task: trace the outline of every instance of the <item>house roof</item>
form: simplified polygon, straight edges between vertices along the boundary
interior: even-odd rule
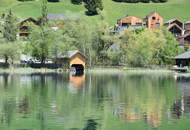
[[[50,13],[48,14],[47,15],[47,19],[50,20],[64,20],[68,18],[63,14],[56,14]]]
[[[160,16],[161,16],[159,13],[154,11],[155,12],[151,12],[145,17],[148,18],[152,16],[152,15],[157,14]]]
[[[190,51],[188,51],[186,52],[181,54],[175,57],[175,59],[190,59]]]
[[[165,22],[166,23],[170,23],[176,21],[177,21],[183,24],[183,22],[176,18],[172,18],[174,19],[171,19]]]
[[[190,24],[190,21],[188,21],[183,24]]]
[[[34,18],[30,17],[29,18],[23,19],[21,19],[19,24],[22,24],[26,22],[34,22],[32,23],[37,24],[38,21]]]
[[[118,20],[121,21],[124,23],[132,23],[132,21],[135,21],[141,23],[144,21],[142,19],[135,16],[128,16],[124,17]]]
[[[183,30],[178,24],[174,23],[170,25],[166,28],[169,29],[170,29],[175,26],[181,30],[182,31]]]

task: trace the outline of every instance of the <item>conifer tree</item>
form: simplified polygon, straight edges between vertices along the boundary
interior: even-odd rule
[[[88,10],[87,13],[89,15],[94,15],[98,14],[98,10],[103,10],[103,5],[102,0],[84,0],[85,5],[84,5],[87,10]]]
[[[5,39],[6,40],[10,42],[12,42],[16,41],[17,32],[16,19],[13,15],[11,9],[8,14],[5,16],[5,20],[3,28],[3,36]]]
[[[41,11],[41,25],[44,26],[47,22],[47,12],[48,14],[47,5],[47,0],[43,0],[42,2]]]

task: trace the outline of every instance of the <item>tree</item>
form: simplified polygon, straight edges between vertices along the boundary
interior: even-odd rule
[[[47,0],[42,0],[41,11],[41,20],[40,18],[41,26],[42,26],[46,25],[47,21],[47,12],[48,14],[47,5]]]
[[[18,47],[19,47],[17,43],[16,45],[17,33],[16,19],[13,15],[11,9],[6,16],[5,14],[4,22],[3,23],[3,27],[2,31],[3,35],[3,39],[1,39],[1,43],[0,45],[1,47],[0,54],[1,52],[0,56],[5,59],[5,63],[8,64],[8,60],[11,59],[12,61],[11,63],[13,63],[13,61],[18,55],[17,54],[19,53],[17,53],[19,49]]]
[[[98,10],[103,10],[103,5],[102,0],[84,0],[84,4],[85,8],[89,11],[86,12],[87,15],[94,15],[98,14]]]
[[[21,53],[21,44],[20,44],[16,42],[15,43],[9,42],[1,42],[0,47],[0,57],[5,59],[5,63],[7,64],[10,63],[8,64],[13,64],[13,63],[15,59],[19,59],[19,57]]]
[[[71,3],[76,4],[82,4],[83,0],[71,0]]]
[[[175,39],[172,34],[171,34],[165,29],[159,29],[153,30],[145,29],[141,31],[133,31],[133,30],[125,32],[121,39],[122,42],[121,43],[123,55],[126,55],[126,60],[129,65],[140,67],[151,65],[153,64],[156,65],[171,64],[173,60],[171,58],[178,54],[179,50],[177,43]]]
[[[16,19],[13,15],[11,9],[7,15],[6,15],[3,27],[3,37],[8,41],[12,42],[16,41],[17,36],[17,32]]]
[[[30,48],[27,50],[29,50],[31,55],[37,59],[39,59],[41,63],[41,64],[45,64],[46,59],[50,56],[50,55],[52,44],[54,40],[54,38],[52,34],[52,30],[49,29],[44,26],[45,27],[33,27],[30,37],[29,36],[30,43],[29,43],[27,48]]]

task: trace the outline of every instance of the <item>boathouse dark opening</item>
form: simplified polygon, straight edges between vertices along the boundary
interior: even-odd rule
[[[77,71],[84,71],[84,66],[81,64],[73,64],[72,63],[71,68],[73,68]]]
[[[72,64],[70,69],[73,76],[80,76],[84,74],[84,66],[81,64]]]

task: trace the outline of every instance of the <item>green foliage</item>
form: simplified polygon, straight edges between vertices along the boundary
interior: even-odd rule
[[[76,4],[82,4],[83,0],[71,0],[71,3]]]
[[[94,15],[98,14],[98,10],[103,10],[103,5],[102,0],[84,0],[84,4],[85,8],[89,11],[86,12],[87,15]]]
[[[16,19],[13,15],[11,9],[7,15],[6,15],[3,27],[3,31],[1,32],[3,32],[3,36],[6,40],[11,42],[16,41],[17,30]]]
[[[122,40],[122,47],[124,55],[126,55],[126,60],[130,65],[139,67],[146,66],[154,64],[155,65],[172,64],[173,60],[172,58],[176,56],[179,52],[180,49],[179,48],[175,39],[166,29],[162,29],[154,30],[145,29],[144,31],[138,32],[138,33],[131,30],[132,31],[126,31],[124,35],[121,40]]]
[[[121,2],[134,3],[142,2],[145,3],[149,3],[151,1],[155,3],[161,3],[169,1],[167,0],[114,0],[112,1]]]
[[[33,57],[35,57],[35,58],[40,60],[42,64],[44,64],[46,59],[50,56],[51,48],[51,46],[54,40],[54,38],[52,34],[52,30],[49,29],[45,27],[34,27],[32,30],[31,34],[30,35],[30,39],[29,37],[30,42],[27,48],[28,48],[28,50]]]
[[[44,26],[47,22],[47,12],[48,14],[47,5],[47,0],[42,0],[41,11],[41,25]]]
[[[49,2],[59,2],[61,0],[46,0]]]
[[[13,64],[13,61],[18,59],[21,57],[19,57],[21,53],[21,44],[16,42],[12,43],[14,42],[7,42],[9,43],[5,42],[1,42],[0,47],[0,57],[5,59],[5,63]]]
[[[31,1],[35,1],[33,0],[17,0],[22,2]]]

